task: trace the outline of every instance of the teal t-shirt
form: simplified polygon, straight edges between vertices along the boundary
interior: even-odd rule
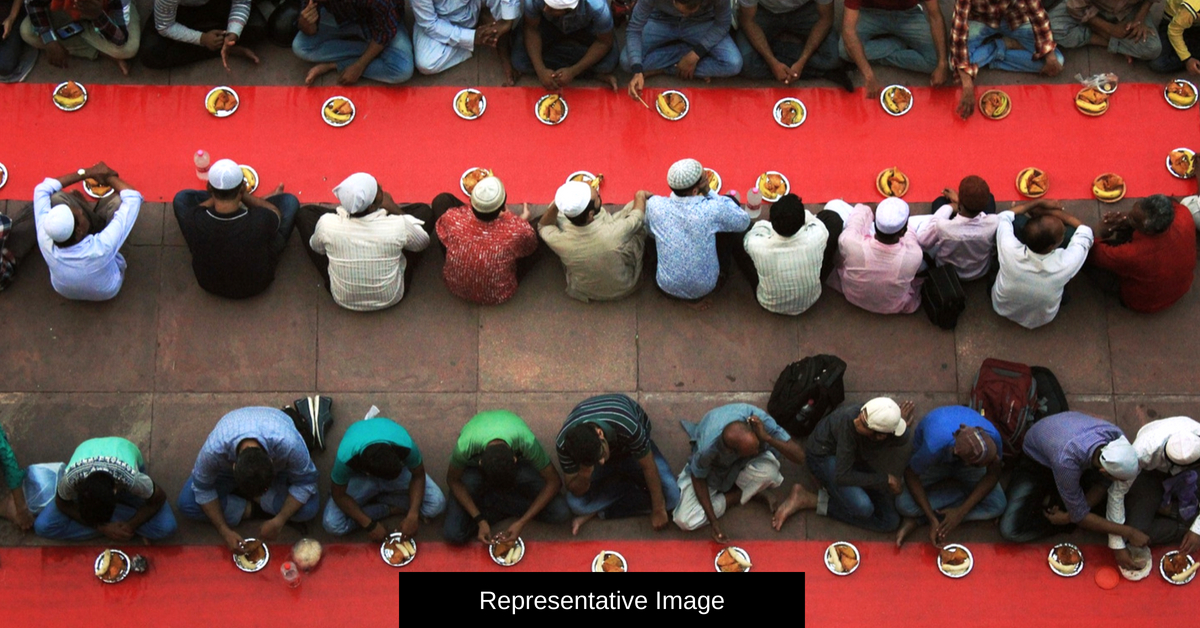
[[[81,481],[94,472],[102,471],[111,474],[118,488],[142,499],[149,499],[154,491],[154,483],[144,472],[144,463],[142,455],[137,446],[129,440],[118,437],[91,438],[78,446],[66,467],[58,486],[58,493],[64,500],[71,501],[76,498],[76,488]]]
[[[343,486],[348,484],[358,465],[355,459],[370,445],[381,443],[393,445],[401,451],[406,468],[413,470],[420,466],[423,461],[419,450],[406,430],[392,419],[380,417],[355,422],[348,428],[339,445],[331,477],[332,483]]]

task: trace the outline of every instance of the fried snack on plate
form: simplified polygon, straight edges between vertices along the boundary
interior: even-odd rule
[[[1120,176],[1112,173],[1107,173],[1101,175],[1095,179],[1093,186],[1093,193],[1096,198],[1102,202],[1111,203],[1118,201],[1125,196],[1125,183]]]
[[[1109,96],[1095,88],[1088,88],[1081,90],[1075,98],[1075,103],[1078,109],[1085,114],[1094,116],[1102,114],[1107,110]]]
[[[687,112],[688,106],[687,100],[680,92],[674,91],[668,91],[660,93],[656,99],[656,107],[661,115],[669,119],[675,120],[680,118]]]
[[[1181,178],[1187,178],[1194,175],[1194,154],[1189,150],[1183,148],[1172,150],[1169,155],[1169,162],[1172,173]]]
[[[56,104],[65,109],[73,110],[83,106],[86,101],[86,94],[82,86],[73,81],[66,81],[57,88],[52,97]]]
[[[454,104],[457,113],[461,116],[470,119],[478,118],[482,113],[485,101],[481,92],[471,89],[464,89],[457,94]]]
[[[906,193],[909,186],[909,182],[906,176],[896,168],[889,168],[882,171],[877,178],[877,189],[884,197],[903,197]]]
[[[552,94],[545,96],[539,100],[536,111],[538,118],[547,123],[552,124],[557,124],[562,121],[566,114],[566,104],[559,94]]]
[[[479,181],[493,175],[491,170],[483,168],[474,168],[464,173],[461,179],[461,185],[465,193],[469,196],[472,192],[475,186]]]

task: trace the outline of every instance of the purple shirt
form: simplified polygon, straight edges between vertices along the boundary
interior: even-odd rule
[[[828,280],[830,287],[843,293],[847,301],[865,310],[882,314],[911,313],[919,309],[921,302],[920,288],[923,280],[915,278],[923,260],[923,253],[915,234],[910,230],[896,244],[886,245],[875,239],[872,228],[874,213],[867,205],[858,204],[854,208],[839,239],[839,264]]]
[[[1023,450],[1030,459],[1052,470],[1059,493],[1073,524],[1083,520],[1090,510],[1080,482],[1083,473],[1092,468],[1092,456],[1097,449],[1122,436],[1122,431],[1116,425],[1080,412],[1063,412],[1040,419],[1030,427],[1024,439]]]

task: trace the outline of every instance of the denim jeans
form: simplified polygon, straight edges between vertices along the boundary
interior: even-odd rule
[[[646,515],[651,512],[651,502],[643,471],[637,459],[626,458],[619,461],[598,465],[594,468],[589,491],[582,496],[567,493],[566,500],[571,512],[576,515],[598,514],[603,520]],[[657,447],[652,442],[651,449],[660,479],[666,510],[669,514],[678,506],[680,499],[680,490],[668,463]]]
[[[244,515],[248,502],[244,497],[234,494],[235,482],[232,474],[225,474],[218,477],[215,488],[226,523],[231,526],[239,525]],[[288,495],[288,484],[286,472],[276,476],[272,485],[262,496],[255,500],[266,513],[273,516],[281,511]],[[182,515],[196,521],[208,521],[208,517],[196,501],[194,491],[194,478],[189,476],[180,494],[177,505]],[[318,496],[314,495],[288,520],[294,522],[305,522],[314,518],[319,510],[320,501]]]
[[[303,60],[315,63],[335,62],[339,73],[358,60],[367,49],[369,42],[366,29],[356,21],[339,25],[331,13],[325,12],[321,17],[317,33],[311,36],[301,32],[297,34],[292,46],[294,53]],[[412,77],[414,69],[414,58],[413,45],[405,28],[401,27],[382,52],[369,63],[362,76],[369,79],[390,84],[403,83]]]
[[[515,485],[509,490],[502,493],[491,487],[485,486],[483,473],[477,468],[473,467],[463,470],[462,481],[472,499],[490,524],[495,524],[506,518],[522,516],[529,508],[545,485],[545,481],[538,470],[529,461],[519,461]],[[449,499],[447,506],[447,514],[444,522],[443,535],[448,542],[460,544],[470,541],[477,533],[478,527],[457,499]],[[547,523],[564,523],[572,516],[565,500],[561,494],[555,496],[537,516],[536,520]]]
[[[388,481],[357,473],[352,475],[346,487],[347,493],[372,520],[382,519],[388,516],[391,507],[395,507],[402,510],[410,509],[409,488],[412,478],[412,472],[405,468],[397,479]],[[331,497],[325,507],[323,518],[323,528],[331,534],[342,536],[360,528],[359,524],[353,519],[347,516]],[[430,476],[426,475],[424,499],[420,507],[420,515],[428,519],[439,515],[446,509],[446,498],[442,491]]]
[[[1164,14],[1157,28],[1158,37],[1161,44],[1161,53],[1155,58],[1150,61],[1149,66],[1151,70],[1160,73],[1177,73],[1185,70],[1185,62],[1179,58],[1168,38],[1168,27],[1171,21],[1170,17]],[[1200,27],[1195,26],[1184,30],[1183,39],[1189,50],[1194,51],[1200,50]],[[1180,10],[1186,10],[1181,7]]]
[[[1084,47],[1088,45],[1094,29],[1070,16],[1066,2],[1062,2],[1049,12],[1049,16],[1054,39],[1060,46],[1067,49]],[[1114,37],[1110,38],[1107,49],[1110,53],[1129,56],[1141,60],[1153,60],[1160,56],[1164,47],[1152,20],[1148,13],[1144,23],[1151,31],[1145,41],[1139,42],[1133,39],[1118,38]],[[1101,12],[1097,17],[1112,23],[1120,23],[1113,15]]]
[[[642,34],[643,68],[646,72],[666,70],[674,74],[674,67],[697,44],[704,33],[712,26],[708,23],[687,23],[669,22],[652,18],[644,26]],[[743,59],[731,37],[725,36],[697,64],[694,75],[698,78],[714,78],[735,76],[741,71]],[[620,66],[627,72],[632,72],[627,48],[620,52]]]
[[[101,535],[96,528],[90,527],[69,517],[58,509],[55,501],[51,501],[35,519],[34,530],[37,535],[43,538],[67,541],[78,541],[96,538]],[[176,532],[177,526],[173,512],[168,502],[164,502],[156,514],[138,527],[135,531],[137,535],[149,540],[161,540],[171,536]],[[110,522],[122,522],[130,520],[146,500],[123,493],[118,495],[118,503]]]
[[[1013,470],[1007,493],[1007,505],[999,523],[1001,537],[1010,542],[1030,542],[1057,532],[1071,531],[1074,525],[1058,526],[1051,523],[1042,512],[1051,505],[1057,505],[1062,509],[1062,504],[1052,470],[1026,458]],[[1097,482],[1107,482],[1097,471],[1089,470],[1082,477],[1081,486],[1085,492]],[[1102,500],[1097,506],[1102,516],[1106,501]]]
[[[25,46],[23,38],[17,33],[13,33],[6,39],[0,40],[0,77],[5,77],[15,72],[20,62]],[[13,2],[18,2],[22,0],[0,0],[0,11],[3,11],[3,15],[7,16]],[[23,10],[19,15],[23,17]]]
[[[816,2],[810,2],[792,11],[780,14],[772,13],[760,7],[755,14],[754,21],[762,30],[771,48],[772,53],[780,62],[790,66],[798,61],[803,52],[805,41],[819,19]],[[753,47],[740,28],[737,37],[737,45],[743,59],[741,75],[749,78],[762,79],[774,78],[770,68],[765,60]],[[839,38],[835,27],[820,45],[806,64],[806,69],[817,71],[831,70],[839,65],[838,52]],[[781,41],[781,35],[793,35],[798,41]]]
[[[922,486],[926,488],[926,495],[931,507],[935,511],[962,505],[970,494],[987,473],[987,469],[982,467],[971,467],[957,462],[950,464],[938,464],[930,466],[919,478]],[[1003,488],[997,483],[989,493],[967,513],[963,521],[974,521],[994,519],[1002,515],[1007,503]],[[929,522],[905,485],[904,491],[896,500],[896,507],[901,515],[917,519],[920,524]],[[930,490],[929,487],[940,483],[943,484]]]
[[[865,56],[870,61],[930,75],[937,67],[937,55],[928,18],[921,6],[906,10],[860,9],[856,31],[862,44]],[[840,59],[851,61],[843,40],[838,45]]]
[[[891,532],[896,530],[900,523],[900,516],[895,507],[893,496],[885,489],[850,486],[839,486],[836,481],[836,456],[809,456],[806,460],[807,467],[829,495],[827,515],[833,519],[876,532]]]
[[[581,61],[596,38],[586,29],[566,35],[547,19],[541,19],[539,28],[543,43],[542,50],[543,61],[546,67],[552,71],[572,66]],[[516,25],[511,58],[514,69],[524,74],[534,74],[535,70],[525,45],[524,30],[523,25]],[[611,74],[616,67],[620,57],[615,39],[612,47],[606,55],[588,69],[585,73]]]
[[[981,67],[1015,72],[1040,73],[1045,64],[1045,58],[1033,59],[1036,42],[1031,24],[1025,23],[1013,31],[1002,19],[1000,29],[994,29],[980,22],[969,21],[968,49],[971,62]],[[1021,49],[1007,49],[1005,38],[1014,40],[1020,44]],[[1065,58],[1057,48],[1054,53],[1061,64]]]

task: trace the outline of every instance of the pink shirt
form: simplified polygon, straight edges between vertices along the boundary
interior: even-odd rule
[[[973,218],[966,218],[960,215],[950,218],[953,212],[949,204],[941,207],[916,235],[922,248],[929,251],[938,264],[953,266],[960,279],[966,281],[977,279],[985,275],[995,252],[995,244],[998,219],[996,215],[980,213]]]
[[[922,263],[922,251],[915,235],[910,230],[897,244],[887,245],[875,239],[872,229],[874,212],[866,205],[858,204],[854,208],[839,239],[839,265],[828,281],[830,287],[843,293],[847,301],[868,311],[884,314],[916,312],[921,302],[920,288],[922,280],[915,277]]]

